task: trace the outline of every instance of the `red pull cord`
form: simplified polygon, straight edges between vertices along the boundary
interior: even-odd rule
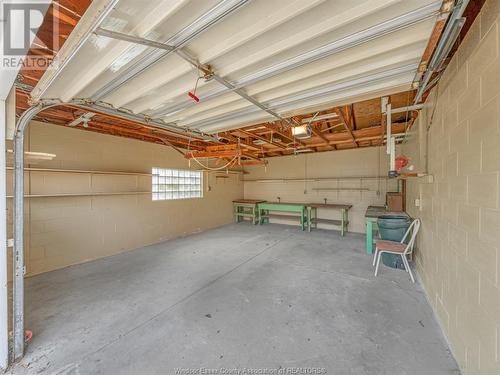
[[[200,99],[192,92],[188,92],[188,96],[192,98],[195,102],[199,102]]]
[[[196,95],[196,91],[199,80],[203,77],[198,77],[196,81],[195,87],[193,91],[188,92],[188,96],[194,100],[195,102],[199,102],[200,100],[198,96]]]

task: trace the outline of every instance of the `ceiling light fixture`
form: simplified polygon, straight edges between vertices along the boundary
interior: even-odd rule
[[[295,126],[291,128],[292,134],[295,138],[301,139],[305,139],[310,138],[312,133],[310,127],[307,125],[298,125],[300,126]]]

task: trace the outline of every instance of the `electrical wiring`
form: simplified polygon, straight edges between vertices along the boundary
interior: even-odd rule
[[[226,164],[223,166],[215,168],[211,167],[205,165],[201,162],[195,157],[193,155],[192,159],[196,162],[203,168],[207,170],[214,171],[222,170],[228,168],[238,157],[238,155],[236,155]]]

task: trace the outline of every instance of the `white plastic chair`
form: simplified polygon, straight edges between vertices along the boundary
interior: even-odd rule
[[[415,240],[419,230],[420,226],[420,219],[415,219],[410,225],[403,238],[400,242],[391,241],[383,240],[377,240],[376,245],[375,252],[373,260],[373,267],[376,263],[375,276],[377,276],[379,268],[380,261],[383,253],[393,254],[401,256],[405,269],[410,275],[410,277],[413,283],[415,282],[414,277],[411,270],[408,262],[407,255],[412,253],[413,251]],[[408,244],[403,243],[411,232],[411,237]]]

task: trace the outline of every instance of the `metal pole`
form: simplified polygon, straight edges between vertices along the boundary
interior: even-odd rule
[[[392,150],[390,142],[389,142],[392,138],[392,118],[391,113],[392,115],[391,107],[393,106],[389,102],[386,106],[386,136],[387,138],[386,143],[387,149],[386,147],[387,154],[391,154]]]
[[[21,116],[18,121],[14,137],[14,244],[14,267],[13,300],[13,361],[20,359],[24,353],[24,276],[25,272],[24,257],[24,133],[31,120],[40,112],[47,108],[59,105],[60,101],[44,101],[26,110]]]
[[[429,63],[428,68],[423,77],[418,89],[414,100],[414,104],[418,104],[420,102],[433,73],[447,56],[452,46],[459,34],[460,30],[463,25],[465,20],[460,20],[470,0],[463,0],[458,2],[457,2],[439,41],[436,47]]]
[[[5,132],[7,120],[6,111],[6,104],[4,100],[0,100],[0,169],[1,173],[0,182],[0,369],[6,370],[8,363],[8,303],[7,252],[6,213],[6,167]]]
[[[22,114],[17,123],[14,138],[14,248],[14,267],[13,300],[13,361],[20,359],[24,353],[24,276],[25,272],[24,257],[24,133],[31,120],[40,112],[48,108],[60,105],[69,104],[80,105],[83,101],[75,100],[70,103],[64,103],[59,100],[43,100],[28,109]],[[128,118],[134,117],[135,121],[137,116],[114,113],[118,116]],[[212,139],[210,136],[200,135],[201,139]],[[163,125],[159,122],[154,122],[155,125]]]

